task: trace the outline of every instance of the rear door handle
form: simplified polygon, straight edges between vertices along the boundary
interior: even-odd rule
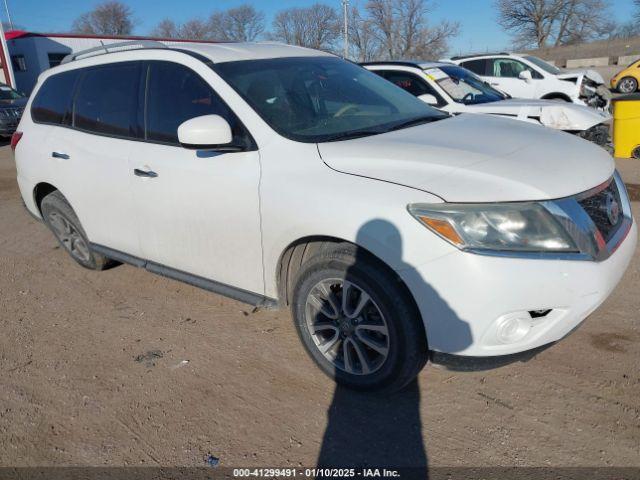
[[[54,152],[51,153],[51,157],[53,158],[64,159],[69,159],[70,157],[68,154],[54,151]]]
[[[143,170],[139,169],[135,168],[137,169],[134,169],[134,173],[136,176],[148,178],[155,178],[159,175],[155,172],[150,170],[148,171]]]

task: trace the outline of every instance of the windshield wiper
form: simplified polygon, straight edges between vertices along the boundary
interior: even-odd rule
[[[445,114],[447,115],[430,116],[420,117],[416,118],[406,121],[400,123],[393,126],[385,131],[392,131],[399,130],[422,124],[429,123],[447,118],[451,115]]]
[[[374,129],[376,130],[368,129],[364,129],[362,130],[358,130],[346,132],[328,136],[321,140],[321,142],[331,142],[345,140],[354,139],[374,135],[386,132],[383,130]]]

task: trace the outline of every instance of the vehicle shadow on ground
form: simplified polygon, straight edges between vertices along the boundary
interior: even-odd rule
[[[390,395],[353,391],[337,385],[328,414],[328,421],[317,463],[318,468],[334,467],[377,468],[400,469],[404,478],[428,478],[428,461],[426,448],[424,444],[420,411],[420,393],[418,381],[414,380],[400,392]],[[468,322],[460,319],[447,303],[420,275],[415,269],[403,261],[403,242],[401,234],[397,227],[386,220],[376,219],[368,222],[359,229],[355,244],[364,247],[356,253],[355,264],[346,271],[346,279],[356,274],[358,263],[371,262],[371,254],[365,249],[387,252],[386,261],[397,271],[402,271],[405,282],[417,286],[416,290],[427,299],[428,308],[446,322],[446,329],[450,337],[448,344],[454,351],[460,351],[471,345],[472,337]],[[398,281],[390,273],[388,281]],[[436,327],[440,335],[443,327]]]

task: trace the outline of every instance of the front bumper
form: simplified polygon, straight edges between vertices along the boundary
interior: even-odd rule
[[[561,339],[593,312],[609,295],[621,279],[635,251],[637,240],[635,221],[627,236],[613,255],[603,262],[562,260],[543,260],[490,257],[461,252],[456,252],[414,270],[402,272],[402,276],[413,293],[423,317],[430,349],[438,352],[474,356],[491,356],[511,354],[526,351]],[[498,329],[511,318],[521,318],[530,323],[529,331],[523,338],[511,343],[505,343],[498,338]],[[552,309],[546,316],[533,319],[527,312]]]
[[[494,356],[518,353],[560,340],[584,320],[610,295],[622,277],[635,252],[637,241],[636,225],[631,216],[628,199],[624,192],[623,207],[627,222],[606,244],[585,244],[580,248],[587,253],[568,256],[523,258],[516,256],[490,256],[461,251],[457,251],[418,267],[398,272],[413,294],[423,318],[430,349],[437,352],[470,356]],[[563,207],[568,200],[557,201]]]

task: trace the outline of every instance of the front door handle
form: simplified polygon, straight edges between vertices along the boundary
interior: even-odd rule
[[[69,159],[70,157],[68,154],[54,151],[54,152],[51,153],[51,157],[53,158],[64,159]]]
[[[155,172],[150,170],[148,171],[139,169],[135,168],[137,169],[134,169],[134,173],[136,176],[148,178],[155,178],[159,175]]]

